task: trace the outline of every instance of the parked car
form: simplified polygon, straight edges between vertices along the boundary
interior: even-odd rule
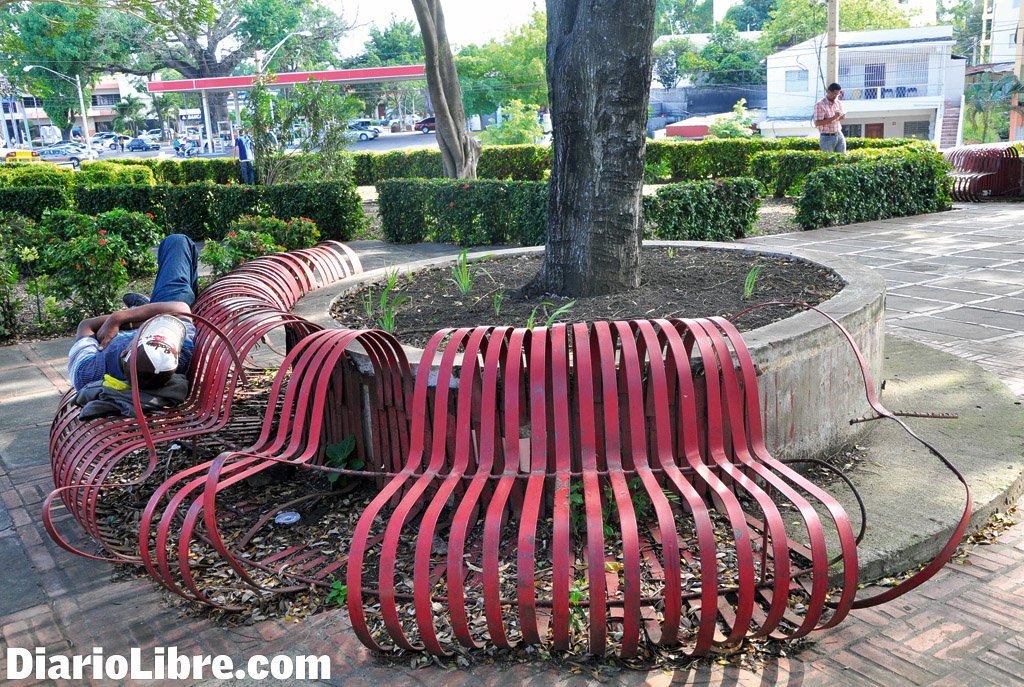
[[[77,168],[82,160],[93,160],[99,158],[95,151],[80,147],[74,144],[58,144],[38,150],[39,156],[41,160],[60,164],[70,164],[74,167]]]
[[[345,132],[346,139],[354,140],[367,141],[379,137],[379,131],[368,129],[361,129],[351,124]]]
[[[100,132],[95,134],[91,137],[90,142],[93,146],[104,144],[118,135],[112,132]]]
[[[428,133],[434,132],[436,129],[435,117],[431,116],[423,119],[416,123],[413,128],[425,134]]]
[[[143,151],[160,150],[160,144],[148,138],[137,137],[130,140],[126,145],[126,150],[133,152],[138,151]]]
[[[163,140],[163,133],[162,129],[157,128],[148,130],[139,135],[140,137],[145,136],[151,137],[159,140]]]
[[[13,163],[32,162],[37,162],[41,161],[38,151],[20,150],[9,150],[0,148],[0,161]]]
[[[375,121],[368,118],[360,118],[362,119],[357,119],[350,122],[350,126],[357,129],[376,132],[379,135],[381,131],[380,127],[376,125]]]

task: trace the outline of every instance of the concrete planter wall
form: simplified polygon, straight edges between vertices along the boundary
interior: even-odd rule
[[[849,420],[864,415],[868,410],[861,373],[853,352],[840,332],[816,312],[795,312],[794,317],[745,333],[744,337],[758,367],[763,423],[769,448],[778,457],[803,457],[814,456],[851,440],[865,425],[850,425]],[[846,285],[836,296],[820,305],[820,309],[839,320],[851,334],[862,351],[877,386],[880,381],[884,351],[884,281],[869,270],[851,261],[812,251],[764,251],[738,245],[700,242],[648,242],[648,245],[667,245],[704,250],[724,250],[797,259],[825,266],[838,274]],[[385,270],[374,270],[344,283],[336,299],[341,298],[364,283],[382,280]],[[454,256],[399,265],[402,270],[413,272],[454,263]],[[316,313],[301,302],[295,311],[308,319],[337,326],[324,311],[321,297]],[[494,256],[539,252],[542,248],[486,251]],[[422,353],[420,349],[405,347],[410,360],[416,367]]]

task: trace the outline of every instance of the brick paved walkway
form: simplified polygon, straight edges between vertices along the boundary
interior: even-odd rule
[[[110,566],[71,555],[54,545],[39,523],[40,503],[52,486],[45,446],[48,427],[57,398],[66,386],[63,369],[67,340],[0,348],[0,567],[0,672],[8,647],[46,647],[50,653],[85,654],[98,645],[108,653],[127,653],[127,648],[175,645],[183,652],[224,653],[240,659],[259,653],[328,653],[334,657],[333,685],[589,684],[587,677],[549,671],[543,662],[509,667],[478,666],[470,671],[447,671],[434,666],[416,670],[380,664],[356,642],[342,613],[324,614],[302,624],[270,623],[230,630],[201,619],[183,617],[148,580],[112,581]],[[1024,685],[1024,524],[1017,524],[992,545],[973,549],[966,564],[952,564],[923,588],[879,609],[857,612],[837,629],[815,635],[812,644],[755,672],[720,666],[667,674],[621,673],[610,680],[618,684],[746,686],[919,685]],[[984,204],[950,213],[751,240],[761,246],[799,246],[845,254],[881,271],[890,285],[888,331],[971,358],[1001,377],[1019,395],[1024,386],[1024,205]],[[381,260],[397,262],[373,244],[365,247]],[[59,521],[72,536],[76,529]]]

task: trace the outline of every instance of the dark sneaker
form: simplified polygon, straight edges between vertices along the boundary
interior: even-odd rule
[[[121,298],[126,307],[131,308],[142,306],[150,303],[150,299],[142,294],[132,292],[126,294]]]

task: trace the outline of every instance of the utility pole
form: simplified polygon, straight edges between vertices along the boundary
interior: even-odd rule
[[[839,0],[827,0],[827,26],[826,49],[826,89],[828,84],[838,82],[838,42],[839,20]]]

